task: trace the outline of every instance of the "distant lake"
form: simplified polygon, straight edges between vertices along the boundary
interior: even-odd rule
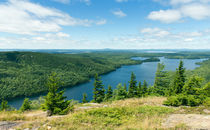
[[[158,62],[147,62],[142,64],[136,65],[123,66],[115,71],[112,72],[101,76],[104,86],[106,89],[110,84],[114,90],[119,83],[125,84],[128,86],[130,78],[131,72],[134,72],[136,76],[137,81],[141,81],[142,83],[145,79],[147,81],[149,85],[153,85],[156,71]],[[82,94],[85,93],[88,95],[88,100],[91,100],[93,95],[93,87],[94,79],[92,78],[89,82],[74,86],[75,87],[66,88],[65,97],[66,95],[68,99],[72,99],[81,101],[82,97]],[[164,63],[166,66],[166,70],[171,70],[175,71],[178,66],[180,61],[179,59],[167,59],[163,57],[160,57],[160,62]],[[200,66],[195,63],[200,62],[201,62],[206,59],[183,59],[185,69],[192,70]],[[17,98],[10,101],[9,100],[9,104],[16,108],[19,108],[22,104],[24,98]],[[44,95],[37,95],[39,96],[29,97],[31,100],[36,99],[37,99],[41,96],[46,96]],[[136,57],[131,59],[139,60],[143,60],[146,58]]]

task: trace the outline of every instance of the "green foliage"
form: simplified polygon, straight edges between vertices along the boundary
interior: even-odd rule
[[[10,109],[10,106],[9,106],[7,101],[3,100],[2,100],[1,104],[0,111],[6,111]]]
[[[110,101],[108,100],[112,99],[113,93],[112,87],[109,85],[105,95],[105,97],[104,101]]]
[[[74,123],[85,124],[90,124],[97,127],[99,126],[103,126],[104,128],[101,129],[107,128],[107,126],[119,126],[123,124],[125,125],[131,121],[136,119],[143,120],[148,117],[150,117],[152,118],[156,116],[168,114],[173,112],[175,111],[171,108],[155,106],[143,106],[137,107],[139,106],[134,106],[132,107],[117,107],[111,108],[109,107],[105,108],[101,108],[89,110],[82,113],[76,113],[73,115],[73,119],[72,119]]]
[[[93,91],[94,89],[93,94],[94,94],[93,97],[94,102],[95,102],[99,103],[103,101],[105,96],[105,90],[102,83],[101,79],[102,78],[97,75],[99,74],[96,74],[95,77],[94,86]]]
[[[209,107],[210,107],[210,97],[208,97],[204,100],[203,104],[204,106]]]
[[[206,83],[210,82],[210,73],[209,75],[210,71],[210,66],[209,68],[210,64],[210,59],[208,60],[206,60],[200,63],[199,62],[200,67],[198,67],[194,70],[190,71],[187,72],[187,76],[197,75],[198,76],[203,78],[204,80],[204,84],[208,84]]]
[[[137,93],[138,97],[142,97],[143,95],[143,89],[141,83],[142,82],[139,82],[137,90]]]
[[[210,82],[208,82],[204,87],[202,92],[204,92],[202,93],[208,97],[210,97]]]
[[[56,74],[57,73],[52,73],[49,77],[47,84],[47,86],[49,90],[49,91],[46,97],[45,98],[45,102],[43,106],[44,111],[45,110],[47,110],[50,112],[48,113],[50,116],[54,114],[59,114],[61,115],[66,114],[70,111],[73,110],[73,106],[71,106],[69,105],[71,101],[65,100],[67,98],[63,96],[64,92],[65,91],[62,91],[58,92],[59,87],[60,89],[60,84],[61,84],[59,79]]]
[[[176,73],[173,85],[173,89],[171,91],[172,96],[174,94],[178,94],[182,93],[183,89],[183,87],[185,84],[185,73],[184,64],[182,60],[181,59],[178,69],[176,69]]]
[[[168,92],[170,81],[169,83],[169,79],[168,72],[164,70],[165,66],[163,63],[158,63],[156,74],[154,85],[154,89],[156,94],[164,96],[165,95],[166,95],[167,90]]]
[[[183,93],[186,95],[200,95],[201,94],[201,90],[202,84],[201,86],[203,79],[197,76],[195,76],[191,77],[188,81],[188,83],[187,81],[183,88]]]
[[[129,83],[128,93],[128,97],[136,97],[138,94],[138,92],[136,84],[137,83],[135,74],[134,74],[132,71],[131,76]]]
[[[203,79],[197,76],[193,76],[186,82],[182,90],[182,93],[175,96],[168,97],[167,101],[164,103],[165,105],[174,106],[182,106],[180,105],[187,106],[198,106],[204,103],[207,97],[207,93],[205,92],[206,86],[203,89],[202,84]],[[207,87],[208,89],[208,84]]]
[[[117,87],[117,89],[115,89],[113,94],[114,96],[112,97],[116,100],[121,100],[127,98],[127,95],[126,86],[122,86],[122,84],[118,84]]]
[[[25,98],[23,103],[20,109],[20,111],[25,112],[23,111],[31,110],[31,100],[30,102],[29,98]]]
[[[82,103],[87,103],[88,102],[87,98],[87,94],[85,93],[83,94]]]
[[[147,96],[148,92],[148,85],[146,81],[144,79],[142,90],[142,94],[143,96]]]
[[[47,87],[44,87],[48,78],[52,71],[57,73],[57,75],[63,83],[62,87],[70,87],[82,83],[86,82],[97,73],[100,74],[104,74],[112,71],[118,68],[122,65],[139,64],[143,62],[129,59],[137,54],[130,53],[96,53],[74,54],[51,54],[45,53],[23,52],[0,52],[0,100],[13,98],[21,96],[26,96],[26,97],[41,93],[49,91]]]
[[[180,94],[176,96],[172,96],[168,97],[168,98],[164,103],[164,105],[171,106],[175,106],[177,107],[182,105],[185,106],[198,106],[202,104],[203,102],[202,103],[203,98],[198,96],[192,95],[186,95]]]
[[[45,99],[42,97],[38,97],[40,98],[36,100],[32,100],[31,103],[31,108],[32,110],[36,110],[41,109],[42,105],[43,103],[44,105]]]

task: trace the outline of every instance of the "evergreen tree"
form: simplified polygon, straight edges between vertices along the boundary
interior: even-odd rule
[[[146,81],[144,79],[142,90],[142,96],[146,96],[147,94],[148,89],[148,85]]]
[[[115,100],[119,100],[127,98],[127,91],[124,89],[126,88],[121,85],[123,84],[118,84],[117,87],[118,88],[114,90],[114,98]]]
[[[171,90],[172,92],[170,93],[174,94],[178,94],[182,93],[183,87],[185,84],[185,71],[183,63],[183,62],[181,59],[178,69],[176,69],[175,80],[174,78],[173,89]]]
[[[48,111],[48,115],[50,116],[54,114],[62,114],[60,115],[66,114],[71,110],[73,109],[73,106],[69,106],[70,102],[71,101],[65,100],[67,98],[63,96],[64,92],[64,90],[59,92],[58,90],[60,87],[61,83],[59,79],[56,74],[57,73],[52,73],[49,77],[48,79],[47,86],[49,90],[47,91],[49,91],[46,97],[45,98],[45,102],[43,106],[43,110],[44,109]]]
[[[126,98],[128,97],[127,87],[125,83],[123,87],[124,88],[124,92],[126,92],[126,96],[125,94]]]
[[[169,82],[170,84],[167,71],[164,70],[165,66],[163,63],[158,63],[156,74],[154,85],[155,93],[159,94],[160,95],[165,95],[167,90],[169,89]]]
[[[203,79],[199,77],[195,76],[193,76],[193,78],[192,76],[184,86],[183,89],[183,93],[186,95],[200,95],[201,94],[200,91],[201,93],[202,83]],[[204,94],[203,91],[202,94]]]
[[[207,95],[205,96],[210,97],[210,82],[209,82],[204,86],[203,91],[204,95]]]
[[[142,93],[143,93],[142,90],[143,92],[141,82],[139,82],[137,92],[138,97],[142,97],[143,96]]]
[[[20,109],[20,111],[24,112],[23,111],[31,110],[31,100],[30,102],[29,98],[25,98],[23,103]]]
[[[85,92],[83,95],[82,103],[88,103],[87,96],[87,94]]]
[[[129,97],[133,97],[137,96],[137,88],[136,83],[137,83],[135,74],[132,72],[131,74],[131,78],[129,82],[128,96]]]
[[[2,100],[1,104],[0,111],[5,111],[11,108],[9,107],[11,106],[9,106],[7,101],[3,100]]]
[[[94,90],[93,95],[94,93],[93,98],[94,102],[95,102],[99,103],[103,101],[105,96],[105,92],[101,79],[98,75],[97,73],[95,76],[94,86]]]
[[[111,86],[109,84],[107,91],[105,95],[105,99],[103,100],[107,101],[111,99],[113,95],[113,91]]]

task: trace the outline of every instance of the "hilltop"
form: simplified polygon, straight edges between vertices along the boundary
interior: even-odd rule
[[[24,112],[25,113],[11,112],[0,112],[0,121],[5,121],[12,126],[11,124],[15,125],[14,129],[42,129],[46,130],[65,129],[124,129],[188,129],[192,128],[197,129],[206,129],[210,128],[210,108],[206,106],[192,107],[171,107],[163,106],[162,103],[167,99],[164,97],[148,97],[144,98],[133,98],[129,99],[110,102],[106,102],[99,104],[95,103],[77,104],[75,106],[75,111],[64,116],[56,116],[47,117],[45,112],[40,110]],[[0,124],[0,128],[2,127]]]

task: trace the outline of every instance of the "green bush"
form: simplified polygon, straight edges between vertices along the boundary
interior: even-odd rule
[[[31,101],[27,98],[25,98],[23,103],[20,109],[20,111],[25,112],[23,111],[30,110],[31,110]]]
[[[177,107],[181,105],[181,104],[177,97],[175,96],[170,96],[172,97],[168,97],[168,98],[164,103],[164,105],[171,106],[176,106]]]
[[[185,106],[198,106],[202,104],[205,99],[205,97],[203,96],[187,95],[180,94],[176,96],[167,97],[169,98],[164,102],[164,105],[170,106],[174,106],[177,107],[182,105]]]
[[[210,97],[209,97],[205,99],[203,103],[204,106],[210,107]]]

